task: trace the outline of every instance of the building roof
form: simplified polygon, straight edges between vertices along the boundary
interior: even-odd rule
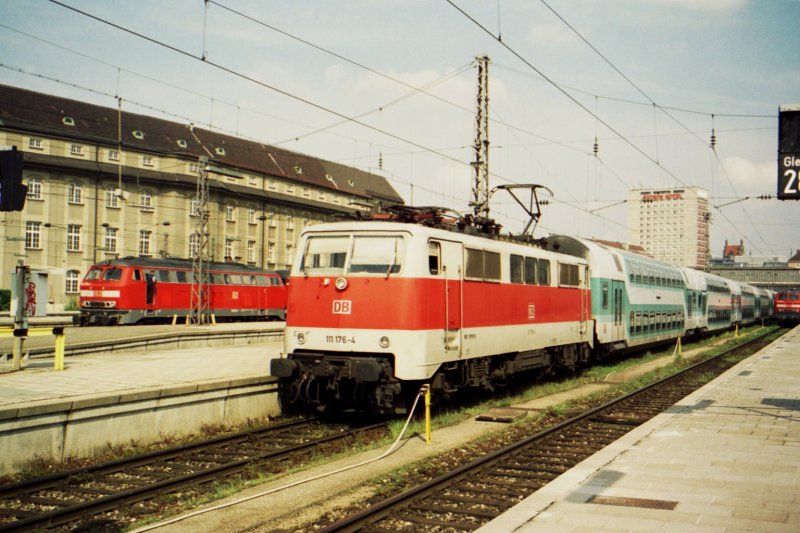
[[[723,253],[723,257],[741,256],[744,255],[744,250],[743,241],[740,241],[740,244],[736,245],[737,244],[728,244],[728,241],[726,239]]]
[[[788,263],[794,264],[796,263],[800,263],[800,250],[796,250],[798,251],[788,260]]]
[[[402,204],[403,200],[384,177],[353,168],[257,142],[193,126],[13,87],[0,84],[0,127],[46,136],[50,136],[113,147],[120,145],[123,149],[195,159],[205,155],[216,165],[290,180],[298,183],[348,194]]]

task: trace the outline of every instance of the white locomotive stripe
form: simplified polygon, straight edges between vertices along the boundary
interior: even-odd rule
[[[120,290],[97,290],[99,291],[91,290],[80,290],[80,296],[84,298],[96,297],[115,298],[120,298]]]

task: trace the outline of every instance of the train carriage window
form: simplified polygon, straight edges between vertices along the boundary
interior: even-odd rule
[[[320,274],[335,274],[343,271],[345,265],[345,261],[350,245],[350,236],[338,236],[336,237],[312,237],[308,240],[305,252],[301,261],[301,271],[307,274],[319,273]]]
[[[525,283],[529,285],[535,285],[537,282],[537,265],[538,261],[534,258],[526,257],[524,260],[524,275]]]
[[[550,261],[545,259],[539,259],[537,268],[538,272],[538,285],[550,286]]]
[[[403,250],[403,238],[399,236],[355,236],[348,269],[352,273],[371,273],[387,275],[400,272],[402,264]]]
[[[524,259],[522,256],[511,254],[510,257],[510,283],[522,284],[525,280],[524,273]]]
[[[603,283],[602,286],[602,309],[608,309],[609,305],[609,288],[608,283]]]
[[[441,244],[438,242],[428,242],[428,263],[429,273],[433,275],[438,275],[440,271],[441,259]]]
[[[632,262],[632,270],[635,278],[635,282],[638,283],[642,283],[642,275],[641,270],[639,266],[635,261],[633,264]]]
[[[121,279],[123,270],[111,267],[104,271],[102,279],[106,281],[118,281]]]

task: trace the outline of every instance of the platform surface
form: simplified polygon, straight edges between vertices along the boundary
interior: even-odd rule
[[[66,357],[64,371],[55,371],[53,357],[37,358],[23,361],[23,371],[0,373],[0,411],[20,410],[19,416],[24,416],[25,410],[82,398],[130,394],[140,390],[156,388],[168,389],[187,385],[229,381],[268,376],[270,359],[279,355],[283,345],[281,341],[238,346],[222,346],[141,353],[125,353]],[[10,362],[3,362],[7,368]]]
[[[800,532],[800,326],[776,343],[749,358],[656,417],[581,463],[479,530],[483,532],[637,532],[641,531],[678,532]]]

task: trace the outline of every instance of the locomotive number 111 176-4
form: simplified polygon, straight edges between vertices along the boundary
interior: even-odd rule
[[[356,337],[349,337],[341,335],[326,335],[325,338],[326,343],[333,344],[356,344]]]

